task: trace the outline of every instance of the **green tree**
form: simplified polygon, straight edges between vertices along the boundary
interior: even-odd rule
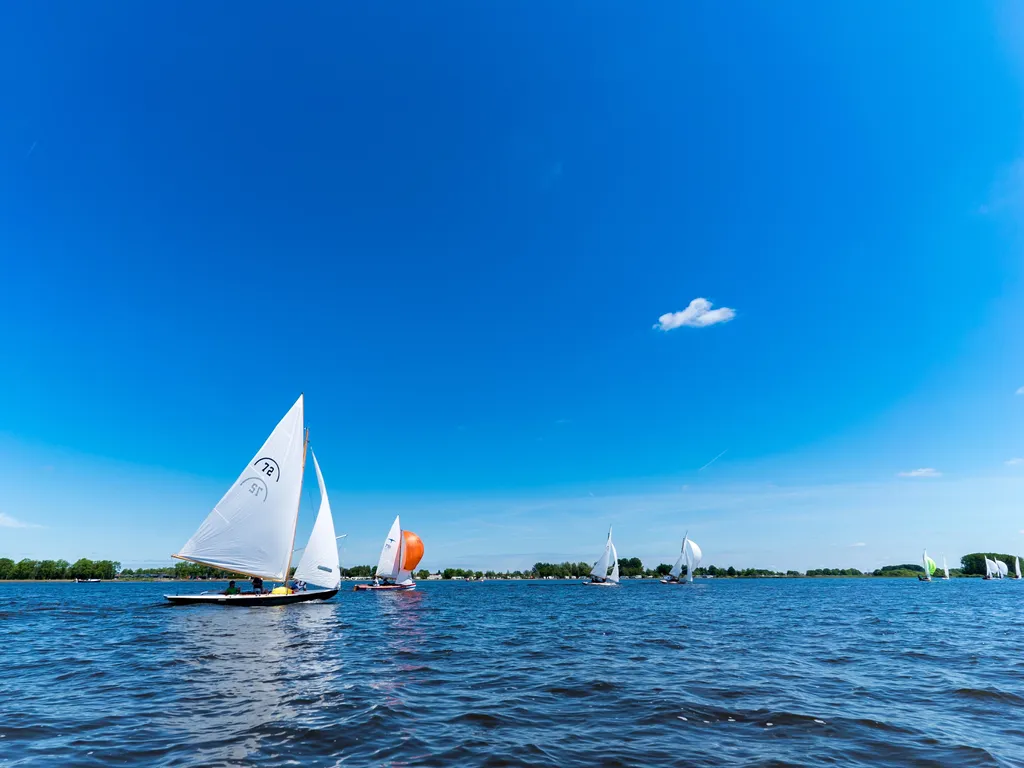
[[[416,578],[420,580],[427,580],[430,574],[428,569],[421,569],[415,574]]]
[[[728,576],[733,577],[731,576],[736,576],[736,571],[734,567],[730,566],[727,570],[726,572]]]
[[[15,566],[15,562],[9,558],[0,558],[0,580],[5,580],[13,578],[12,576]]]
[[[30,559],[23,559],[16,564],[13,570],[13,574],[10,578],[20,580],[35,579],[39,563]]]

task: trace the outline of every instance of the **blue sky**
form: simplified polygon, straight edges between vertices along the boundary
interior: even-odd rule
[[[3,8],[0,29],[3,116],[0,129],[0,556],[115,557],[127,563],[162,562],[185,541],[300,391],[351,563],[373,560],[395,511],[426,540],[425,566],[521,567],[542,558],[595,559],[611,522],[621,555],[668,562],[688,529],[713,563],[764,567],[875,566],[937,552],[1024,550],[1024,461],[1024,382],[1024,264],[1020,223],[1024,214],[1024,16],[1009,3],[931,3],[928,16],[889,4],[746,3],[563,3],[556,6],[463,2],[418,7],[248,4],[244,15],[227,8],[119,3]],[[671,328],[695,299],[691,324]]]

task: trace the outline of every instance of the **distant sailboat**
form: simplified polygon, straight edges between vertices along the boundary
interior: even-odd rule
[[[943,580],[950,580],[949,570],[947,564],[946,557],[947,556],[943,555],[943,571],[944,573]]]
[[[918,577],[920,581],[931,581],[933,575],[937,569],[935,562],[927,555],[927,551],[924,549],[922,558],[925,574],[924,576],[920,576]]]
[[[694,570],[701,564],[702,552],[699,546],[693,541],[688,539],[688,534],[686,534],[681,547],[681,551],[667,578],[661,580],[662,583],[670,584],[693,583]],[[685,582],[681,579],[683,567],[687,568]]]
[[[995,563],[1000,579],[1005,578],[1008,574],[1008,566],[1004,561],[1000,560],[996,560]]]
[[[374,583],[367,585],[356,585],[353,590],[404,591],[414,590],[417,586],[412,578],[412,572],[420,562],[424,552],[423,542],[414,532],[401,530],[400,516],[396,516],[382,549],[375,572]]]
[[[313,567],[323,575],[309,581],[328,587],[320,590],[294,591],[286,585],[291,566],[308,439],[303,436],[303,399],[301,395],[221,500],[175,558],[283,584],[267,594],[253,592],[233,594],[209,593],[164,596],[174,604],[209,603],[237,606],[265,606],[332,598],[337,593],[338,573],[336,550],[333,559],[324,550],[322,540],[328,531],[333,537],[333,524],[322,478],[317,467],[322,497],[321,507],[311,538],[313,554],[309,555],[307,575]]]
[[[584,585],[603,586],[615,586],[619,584],[619,567],[617,553],[612,538],[612,528],[610,527],[605,547],[603,553],[590,572],[590,581],[583,581]],[[611,572],[607,571],[611,564]]]
[[[997,578],[998,572],[994,562],[986,556],[984,556],[985,566],[985,574],[983,577],[984,580],[990,580]]]
[[[1019,557],[1015,556],[1014,566],[1015,568],[1015,577],[1014,575],[1015,580],[1019,580],[1022,578],[1020,568]]]

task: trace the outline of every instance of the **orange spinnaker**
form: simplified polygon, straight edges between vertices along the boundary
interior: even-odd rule
[[[418,565],[424,553],[424,546],[422,541],[416,534],[409,531],[403,531],[404,542],[402,567],[404,570],[411,571]]]

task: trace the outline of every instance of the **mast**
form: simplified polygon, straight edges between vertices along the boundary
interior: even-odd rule
[[[286,567],[283,576],[284,579],[283,586],[287,589],[290,577],[291,564],[297,530],[297,524],[299,512],[301,505],[301,487],[304,476],[304,470],[309,439],[309,429],[305,428],[305,433],[303,449],[302,468],[300,475],[300,481],[296,512],[292,535],[291,543],[288,549],[288,555]]]

